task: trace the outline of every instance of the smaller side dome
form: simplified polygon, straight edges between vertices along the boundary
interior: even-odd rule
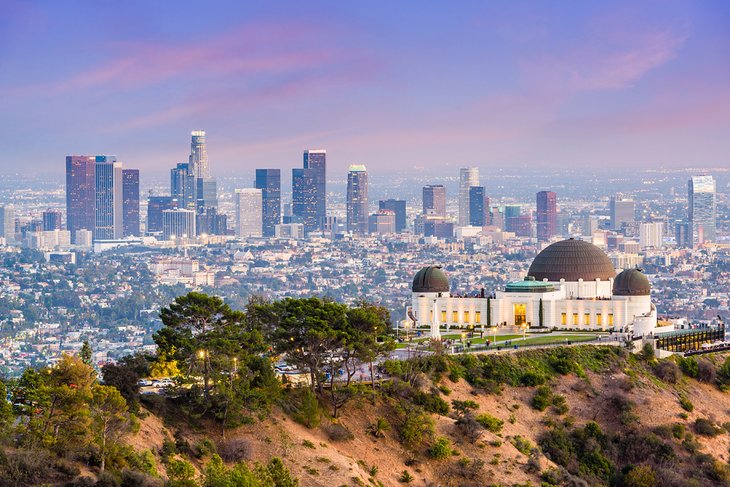
[[[651,292],[651,285],[648,279],[639,268],[635,268],[625,270],[618,274],[614,280],[613,287],[613,295],[618,296],[648,296]]]
[[[450,292],[450,286],[449,281],[445,273],[442,271],[440,266],[429,266],[421,269],[414,277],[412,287],[412,291],[416,293],[425,293]]]

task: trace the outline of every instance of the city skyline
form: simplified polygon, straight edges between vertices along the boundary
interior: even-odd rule
[[[201,12],[196,4],[97,6],[82,2],[71,6],[9,2],[0,21],[4,37],[2,88],[7,95],[1,102],[0,139],[7,148],[0,162],[4,170],[17,171],[19,159],[25,172],[58,171],[53,161],[58,153],[116,153],[145,172],[160,173],[188,157],[178,140],[179,132],[206,126],[214,151],[209,152],[220,176],[266,164],[286,170],[298,166],[296,154],[308,147],[328,147],[332,172],[343,172],[356,160],[381,173],[411,168],[520,166],[535,167],[722,167],[727,164],[729,115],[728,66],[723,61],[730,37],[726,28],[730,7],[720,2],[675,2],[658,9],[652,4],[584,4],[577,8],[531,4],[494,5],[474,3],[449,6],[427,5],[415,12],[406,4],[372,6],[282,3],[273,7],[231,3]],[[302,27],[316,18],[320,28],[315,31]],[[75,124],[62,123],[67,113],[75,113]],[[114,27],[100,30],[81,27],[102,24]]]

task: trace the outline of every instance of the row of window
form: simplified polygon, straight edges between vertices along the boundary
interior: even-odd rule
[[[604,313],[599,313],[595,314],[595,323],[591,323],[591,313],[583,313],[583,325],[590,325],[603,326],[604,322]],[[572,313],[572,325],[576,326],[581,324],[579,319],[580,315],[579,313]],[[561,312],[561,325],[566,326],[568,325],[568,314],[565,312]],[[607,326],[614,326],[614,317],[613,313],[607,313]]]
[[[459,311],[452,311],[452,323],[481,323],[481,311],[474,311],[474,320],[470,321],[471,315],[470,311],[466,310],[463,313],[463,321],[459,320]],[[447,323],[447,311],[442,309],[441,314],[440,323]],[[433,314],[433,312],[430,313]]]

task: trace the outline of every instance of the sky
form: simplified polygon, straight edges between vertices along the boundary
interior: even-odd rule
[[[260,167],[300,167],[304,148],[325,148],[328,152],[328,171],[346,171],[349,164],[365,164],[371,172],[414,171],[453,171],[468,164],[483,167],[637,168],[730,167],[730,1],[602,1],[548,2],[300,1],[252,2],[242,1],[128,0],[60,1],[0,0],[0,172],[62,174],[66,154],[116,154],[126,166],[161,174],[188,156],[191,130],[207,130],[210,165],[216,175],[233,175]]]

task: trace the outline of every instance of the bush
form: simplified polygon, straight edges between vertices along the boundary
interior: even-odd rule
[[[355,437],[350,430],[343,425],[339,423],[333,423],[323,426],[323,428],[327,435],[330,441],[344,441],[351,440]]]
[[[437,394],[418,391],[413,398],[413,403],[422,406],[426,411],[445,416],[449,414],[449,404]]]
[[[640,465],[631,469],[625,476],[623,485],[627,487],[655,487],[659,486],[656,473],[652,467],[648,465]]]
[[[385,437],[386,432],[390,431],[391,427],[387,419],[383,417],[377,417],[375,422],[368,425],[367,430],[368,433],[377,438],[381,438]]]
[[[409,449],[414,450],[420,447],[425,441],[433,436],[434,432],[434,421],[429,415],[422,411],[415,408],[411,408],[405,414],[399,429],[400,438],[403,445]]]
[[[702,359],[698,361],[698,366],[697,379],[702,382],[707,383],[714,383],[717,377],[717,373],[714,364],[708,360]]]
[[[646,343],[642,348],[641,354],[640,355],[643,360],[649,362],[655,360],[655,351],[654,346],[650,343]]]
[[[694,423],[693,428],[696,433],[700,435],[713,437],[716,436],[723,431],[719,428],[718,428],[709,420],[705,418],[697,418]]]
[[[242,438],[235,438],[219,443],[217,447],[217,453],[225,462],[232,463],[237,463],[246,460],[251,460],[253,455],[253,445],[249,440]]]
[[[730,384],[730,356],[728,356],[717,372],[717,377],[719,381],[722,385],[726,385]]]
[[[497,433],[501,431],[503,427],[504,421],[489,414],[485,413],[484,414],[480,414],[475,418],[478,423],[483,427],[489,431],[493,433]]]
[[[690,399],[685,395],[683,393],[679,398],[680,405],[684,410],[688,412],[692,412],[694,408],[694,406]]]
[[[672,425],[672,434],[675,438],[680,439],[684,438],[685,432],[685,428],[684,424],[678,423],[676,423]]]
[[[685,358],[679,358],[679,366],[683,373],[689,377],[696,378],[698,377],[698,373],[699,365],[697,360],[693,357],[689,357]]]
[[[316,395],[310,390],[306,389],[300,399],[293,415],[293,419],[308,428],[312,429],[317,427],[321,420],[321,409]]]
[[[569,411],[569,407],[566,400],[565,396],[559,394],[555,394],[552,399],[552,404],[555,412],[560,415],[567,413]]]
[[[399,482],[404,483],[410,483],[414,480],[415,480],[414,476],[410,474],[407,470],[404,470],[399,478]]]
[[[527,439],[519,435],[513,437],[511,441],[514,447],[519,451],[525,455],[529,455],[533,447],[532,443]]]
[[[663,360],[657,364],[654,368],[654,372],[657,377],[663,381],[668,383],[675,384],[678,382],[680,375],[679,367],[672,361],[668,360]]]
[[[429,457],[439,460],[445,459],[452,455],[452,451],[451,444],[449,440],[445,437],[441,437],[436,440],[436,442],[429,448],[428,453]]]
[[[547,385],[538,387],[535,395],[532,400],[532,407],[540,411],[543,411],[549,407],[551,403],[552,393],[551,389]]]
[[[546,379],[544,375],[538,373],[533,371],[528,371],[523,373],[520,379],[520,381],[523,386],[532,387],[540,385],[545,383]]]

